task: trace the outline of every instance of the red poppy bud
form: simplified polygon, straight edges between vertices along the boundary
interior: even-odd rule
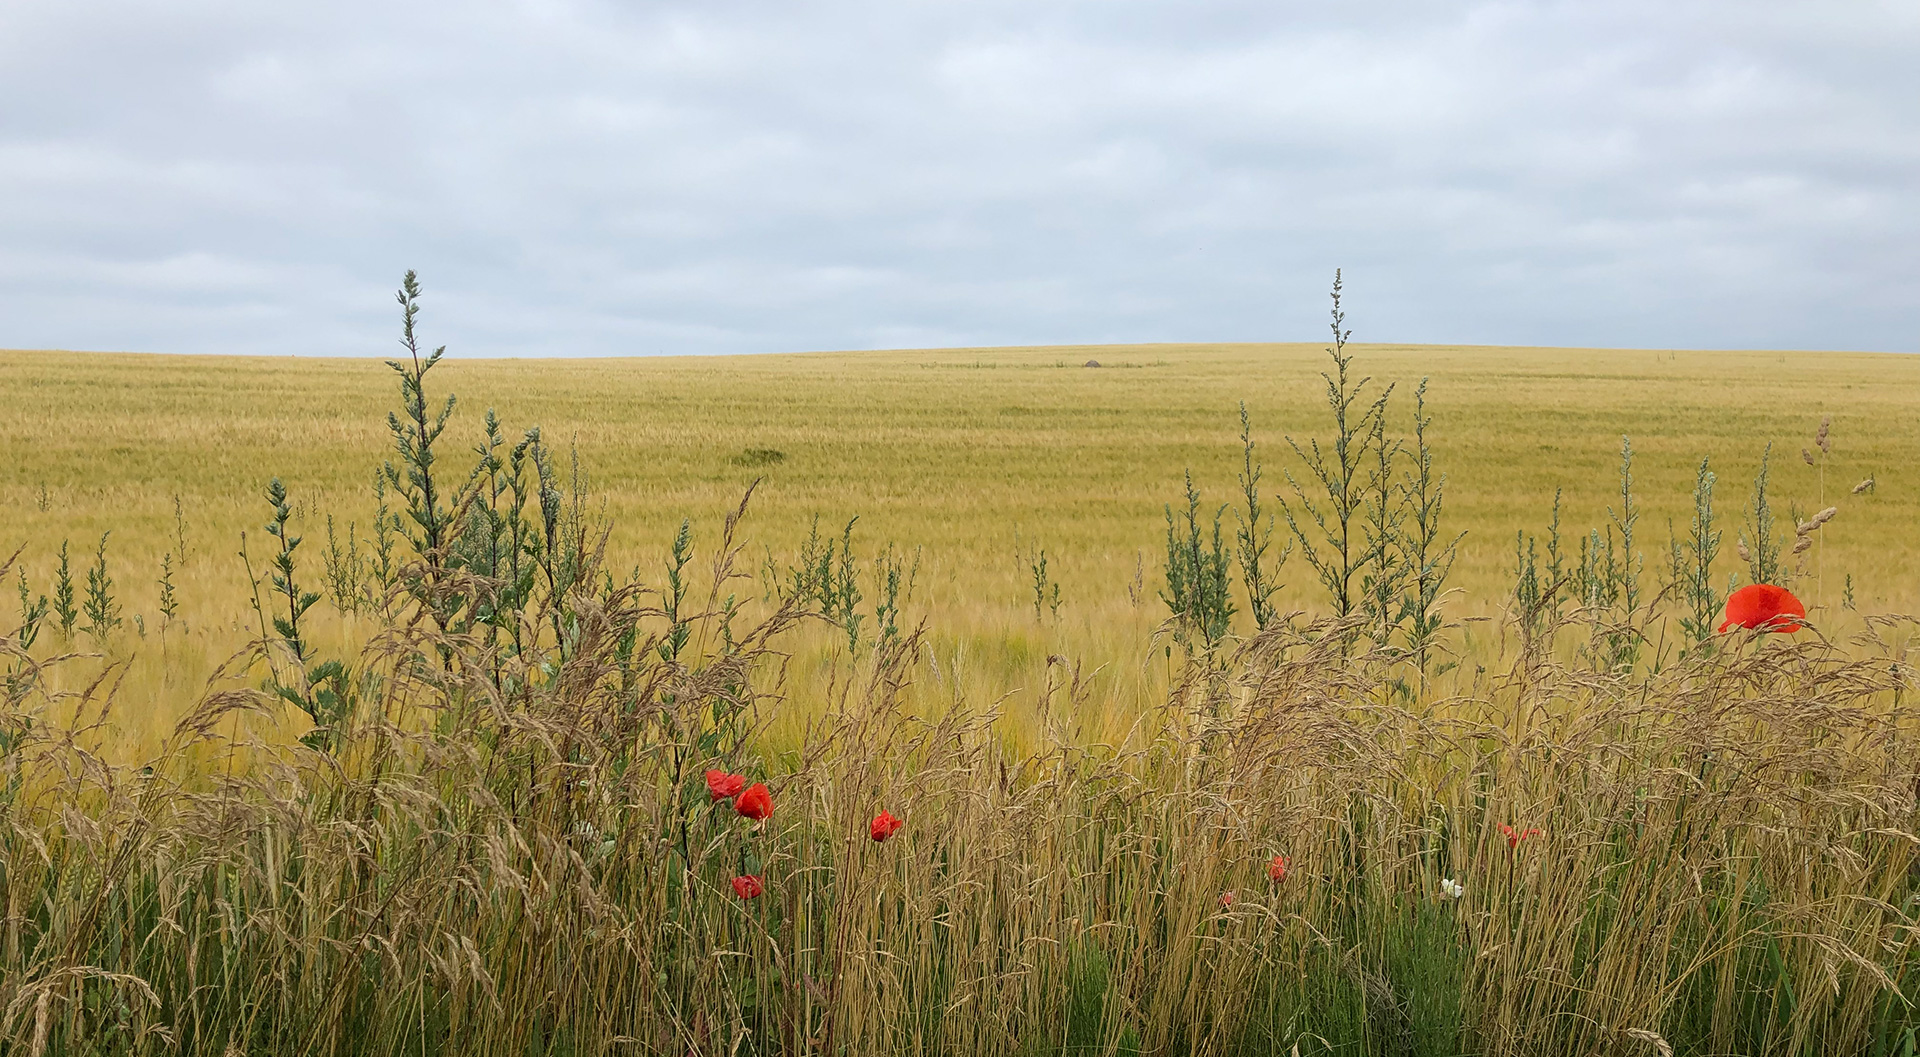
[[[732,774],[716,769],[706,771],[705,776],[711,800],[716,802],[723,799],[729,799],[738,795],[746,783],[745,776]]]
[[[745,817],[759,821],[771,816],[773,805],[768,788],[762,783],[756,783],[739,793],[734,802],[736,812]]]
[[[1789,591],[1778,586],[1767,584],[1754,584],[1737,590],[1727,599],[1724,622],[1717,627],[1721,633],[1732,629],[1754,629],[1771,632],[1793,633],[1805,626],[1806,607]]]
[[[883,809],[870,823],[870,835],[872,840],[876,842],[883,842],[896,833],[904,825],[904,821],[894,816],[888,811]]]
[[[750,899],[760,896],[765,891],[761,878],[755,875],[743,875],[734,877],[731,882],[734,891],[740,899]]]
[[[1270,878],[1275,882],[1282,882],[1287,875],[1290,863],[1286,856],[1277,854],[1269,862],[1267,870]]]

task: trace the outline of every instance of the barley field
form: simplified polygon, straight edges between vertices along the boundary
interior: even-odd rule
[[[1129,715],[1164,696],[1167,666],[1147,664],[1148,641],[1161,622],[1166,505],[1177,504],[1186,470],[1210,505],[1233,501],[1241,458],[1237,406],[1245,401],[1270,494],[1300,467],[1284,441],[1324,435],[1325,344],[947,350],[631,360],[446,361],[435,377],[460,399],[448,435],[462,464],[493,408],[510,438],[541,426],[571,485],[576,456],[590,503],[610,528],[609,561],[623,568],[658,569],[683,518],[706,548],[748,484],[761,479],[746,526],[756,569],[791,560],[815,519],[835,533],[855,516],[855,553],[868,558],[890,545],[920,564],[908,610],[944,653],[959,653],[979,697],[1039,686],[1050,654],[1104,667],[1103,703]],[[1500,615],[1513,588],[1515,532],[1545,533],[1557,489],[1569,537],[1603,524],[1617,497],[1621,437],[1630,436],[1648,566],[1663,562],[1670,517],[1685,526],[1697,462],[1711,458],[1722,516],[1734,524],[1769,444],[1777,503],[1805,515],[1839,502],[1845,512],[1821,533],[1809,600],[1846,626],[1841,579],[1851,574],[1858,607],[1903,612],[1920,596],[1920,490],[1908,468],[1920,455],[1920,361],[1897,355],[1355,346],[1357,372],[1396,386],[1395,426],[1404,429],[1412,387],[1428,378],[1435,465],[1446,476],[1445,526],[1464,533],[1449,609],[1457,617]],[[391,454],[385,414],[394,406],[394,374],[377,360],[254,359],[0,351],[0,397],[12,411],[0,428],[9,458],[0,470],[5,539],[37,593],[47,591],[63,540],[81,571],[107,531],[109,567],[128,612],[146,625],[113,637],[106,649],[133,658],[132,683],[149,706],[120,734],[150,748],[200,689],[204,676],[257,632],[239,548],[242,532],[259,544],[269,478],[285,481],[309,562],[317,566],[331,514],[339,540],[368,533],[374,472]],[[163,554],[183,550],[179,624],[162,650],[156,601]],[[1281,607],[1313,610],[1322,599],[1300,561],[1281,572]],[[1060,604],[1034,613],[1033,562],[1043,549]],[[1825,416],[1835,439],[1824,471],[1800,460]],[[320,632],[347,642],[366,634],[351,618]],[[1872,493],[1846,494],[1871,475]]]
[[[1875,1054],[1920,1052],[1920,722],[1911,649],[1920,361],[1869,354],[1352,346],[1351,477],[1346,605],[1315,570],[1338,533],[1299,504],[1321,484],[1295,447],[1335,451],[1324,344],[935,350],[701,359],[379,362],[0,352],[4,573],[20,619],[0,621],[0,1054]],[[1729,590],[1764,579],[1804,598],[1811,631],[1714,630]],[[1243,480],[1257,466],[1260,510],[1242,551]]]

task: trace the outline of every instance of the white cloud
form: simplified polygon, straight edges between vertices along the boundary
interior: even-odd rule
[[[0,345],[237,352],[386,353],[393,325],[386,289],[413,266],[427,281],[430,337],[466,354],[720,352],[952,343],[1303,338],[1318,336],[1327,274],[1348,268],[1358,338],[1513,343],[1915,348],[1920,176],[1920,14],[1910,5],[1697,2],[1284,5],[1252,0],[650,3],[535,2],[285,5],[14,0],[0,44]]]

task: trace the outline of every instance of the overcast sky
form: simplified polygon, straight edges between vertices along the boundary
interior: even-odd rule
[[[260,3],[256,0],[4,0],[0,16],[0,347],[387,355],[398,326],[391,292],[409,266],[426,284],[423,336],[465,355],[714,353],[991,344],[1320,339],[1332,269],[1345,268],[1356,341],[1920,351],[1920,2],[1279,3],[1272,0],[1084,0],[569,2]]]

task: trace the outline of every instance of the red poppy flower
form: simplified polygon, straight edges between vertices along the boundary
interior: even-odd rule
[[[1233,890],[1222,891],[1219,900],[1220,905],[1224,908],[1229,908],[1236,901],[1236,896]]]
[[[1275,882],[1282,882],[1287,875],[1290,863],[1286,856],[1277,853],[1270,861],[1267,868],[1268,875]]]
[[[763,820],[771,816],[773,805],[768,788],[762,783],[756,783],[739,793],[734,802],[734,806],[737,813],[745,817],[756,820]]]
[[[765,891],[761,878],[755,875],[743,875],[734,877],[731,882],[734,891],[740,899],[750,899],[760,896]]]
[[[1544,836],[1544,832],[1537,828],[1532,828],[1521,830],[1506,824],[1501,824],[1498,829],[1506,837],[1510,851],[1517,849],[1518,845],[1525,840],[1537,836]]]
[[[1734,628],[1793,633],[1805,626],[1806,610],[1801,601],[1785,588],[1767,584],[1753,584],[1735,591],[1727,600],[1724,621],[1717,629],[1722,633]]]
[[[904,825],[904,821],[894,816],[888,811],[883,809],[870,823],[870,835],[872,840],[876,842],[883,842],[892,836]]]
[[[745,776],[732,774],[716,769],[706,771],[705,776],[711,799],[716,802],[723,799],[729,799],[738,795],[746,784]]]

